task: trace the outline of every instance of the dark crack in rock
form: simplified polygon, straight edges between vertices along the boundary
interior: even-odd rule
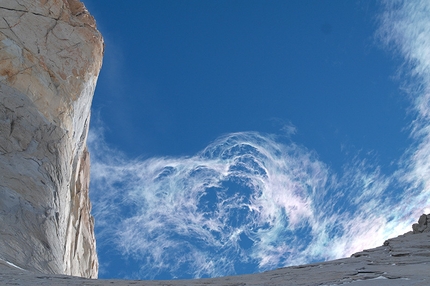
[[[98,265],[93,227],[93,219],[90,214],[91,205],[88,197],[89,159],[86,144],[92,98],[103,57],[103,39],[95,27],[95,22],[82,3],[76,0],[0,0],[0,258],[24,269],[47,274],[64,274],[95,278],[98,272]]]

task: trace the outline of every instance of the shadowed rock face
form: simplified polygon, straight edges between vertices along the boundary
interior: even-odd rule
[[[94,19],[88,13],[83,4],[76,0],[0,0],[0,258],[28,270],[45,273],[66,274],[97,278],[98,266],[93,228],[94,222],[90,214],[91,205],[88,197],[89,175],[89,156],[85,146],[89,124],[91,102],[103,55],[103,39],[96,29]]]
[[[424,215],[421,215],[418,221],[418,223],[412,225],[413,233],[415,234],[417,233],[430,232],[430,214],[426,215],[427,214],[422,214]]]

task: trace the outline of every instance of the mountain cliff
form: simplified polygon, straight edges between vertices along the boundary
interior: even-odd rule
[[[91,206],[88,195],[89,177],[89,156],[86,145],[91,103],[103,56],[103,39],[96,29],[94,19],[79,0],[0,0],[0,258],[27,270],[45,273],[66,274],[93,278],[97,278],[98,264],[95,246],[94,221],[90,213]]]
[[[90,160],[86,145],[90,116],[90,107],[103,56],[103,39],[96,29],[95,21],[79,0],[0,0],[0,284],[17,285],[190,285],[341,285],[353,283],[357,285],[430,285],[430,214],[421,216],[411,232],[386,241],[382,246],[354,254],[349,258],[313,264],[283,268],[258,274],[195,280],[145,281],[91,280],[76,277],[97,278],[98,266],[94,233],[94,221],[90,213],[91,207],[88,194]]]

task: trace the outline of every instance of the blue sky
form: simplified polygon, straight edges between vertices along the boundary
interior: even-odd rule
[[[379,245],[387,238],[407,231],[422,212],[429,212],[429,194],[427,178],[428,105],[430,36],[429,4],[424,1],[386,1],[128,1],[120,6],[114,1],[84,0],[85,5],[95,17],[106,44],[105,56],[93,103],[89,144],[92,158],[91,187],[101,278],[171,279],[176,278],[209,277],[258,272],[279,267],[347,256],[362,249]]]

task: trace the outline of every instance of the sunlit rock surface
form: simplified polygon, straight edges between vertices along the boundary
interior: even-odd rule
[[[97,277],[98,267],[93,227],[94,221],[90,214],[91,205],[88,196],[89,174],[89,157],[86,147],[91,102],[103,55],[103,40],[95,25],[95,21],[78,0],[0,0],[0,258],[24,269],[37,272],[74,275],[93,278]]]
[[[19,269],[7,261],[0,261],[0,281],[5,284],[18,285],[152,285],[278,285],[380,285],[430,285],[430,231],[416,233],[412,231],[398,237],[387,240],[382,246],[357,253],[347,258],[321,263],[283,268],[258,274],[234,276],[209,279],[157,281],[105,280],[91,280],[69,276],[53,275],[42,275]],[[430,222],[426,215],[426,224]]]
[[[57,274],[64,274],[96,278],[98,265],[88,191],[89,175],[89,155],[86,149],[86,140],[89,123],[90,106],[103,54],[103,43],[92,18],[81,3],[75,0],[0,0],[0,285],[252,285],[430,285],[430,215],[422,215],[409,233],[387,240],[382,246],[357,253],[348,258],[327,262],[279,269],[258,274],[196,280],[144,281],[93,280]]]

